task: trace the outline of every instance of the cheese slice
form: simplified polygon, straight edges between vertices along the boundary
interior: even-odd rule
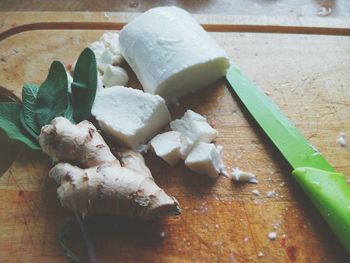
[[[211,143],[217,136],[218,134],[217,130],[216,130],[209,125],[205,117],[191,110],[187,110],[181,119],[177,119],[169,123],[172,130],[180,133],[188,139],[186,144],[184,144],[182,149],[183,155],[186,159],[186,157],[196,143],[201,142]]]
[[[104,89],[97,93],[92,110],[92,114],[98,122],[102,130],[118,141],[118,142],[135,150],[142,150],[145,143],[151,138],[164,126],[170,122],[170,114],[163,98],[157,95],[152,95],[136,89],[119,86],[115,86],[107,89]]]
[[[204,174],[213,179],[217,178],[223,169],[223,165],[220,158],[220,154],[214,144],[200,142],[195,146],[187,157],[185,161],[185,165],[192,170],[200,174]]]
[[[119,45],[123,56],[134,71],[146,92],[153,94],[158,94],[168,100],[174,100],[178,97],[194,91],[210,84],[224,76],[229,65],[229,60],[225,52],[215,41],[199,24],[189,13],[182,9],[175,7],[160,7],[149,10],[133,20],[122,29],[119,36]]]

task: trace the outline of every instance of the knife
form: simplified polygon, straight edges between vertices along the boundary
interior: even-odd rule
[[[333,167],[329,164],[316,148],[312,146],[282,112],[256,84],[251,80],[235,65],[232,64],[225,77],[234,91],[255,120],[293,168],[292,175],[307,194],[336,235],[348,253],[350,254],[350,189],[344,175],[335,171]]]

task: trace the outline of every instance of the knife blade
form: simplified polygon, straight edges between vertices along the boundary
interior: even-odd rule
[[[227,80],[233,90],[258,124],[293,168],[292,174],[314,204],[336,235],[348,253],[350,254],[350,189],[344,175],[335,171],[335,170],[315,147],[310,144],[300,132],[260,88],[235,65],[232,64],[226,75]]]

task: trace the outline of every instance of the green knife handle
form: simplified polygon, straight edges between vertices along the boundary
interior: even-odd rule
[[[340,173],[326,171],[308,167],[301,167],[295,169],[292,173],[293,175],[323,216],[337,236],[340,241],[350,255],[350,189],[344,175]]]

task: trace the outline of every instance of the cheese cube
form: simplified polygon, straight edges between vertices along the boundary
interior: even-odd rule
[[[163,98],[157,95],[148,94],[136,89],[119,86],[115,86],[103,90],[97,93],[91,113],[97,120],[102,130],[124,145],[136,150],[142,150],[144,144],[151,138],[164,126],[170,121],[170,114]]]
[[[213,179],[217,178],[223,169],[223,165],[221,161],[219,152],[214,144],[200,142],[195,146],[187,157],[185,161],[185,165],[192,170],[200,174],[204,174]]]
[[[107,65],[107,67],[106,67],[102,78],[103,84],[106,87],[117,86],[122,86],[126,85],[129,79],[126,71],[122,68],[118,66]]]
[[[186,142],[186,138],[182,136],[179,132],[174,131],[171,131],[160,134],[159,134],[153,138],[150,142],[151,149],[155,152],[155,154],[164,160],[170,165],[172,165],[176,164],[179,160],[183,158],[182,150],[183,146]]]

